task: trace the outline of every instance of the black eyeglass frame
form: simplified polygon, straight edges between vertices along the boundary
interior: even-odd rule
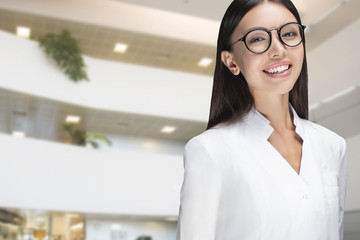
[[[304,31],[306,27],[305,25],[302,25],[296,22],[289,22],[285,24],[278,29],[272,29],[268,30],[261,28],[252,29],[241,38],[232,43],[231,46],[238,42],[243,41],[247,49],[251,52],[255,54],[261,54],[265,52],[270,48],[272,41],[272,36],[271,32],[274,30],[276,30],[280,39],[281,43],[289,47],[295,47],[299,45],[303,42],[304,38]],[[255,52],[250,49],[247,44],[245,40],[245,39],[247,36],[249,34],[254,31],[258,31],[256,30],[261,30],[267,32],[269,36],[269,44],[267,48],[264,51],[260,52]],[[301,36],[301,40],[298,44],[294,45],[289,45],[284,42],[281,37],[280,33],[283,28],[290,24],[296,24],[302,28],[299,29],[302,29]]]

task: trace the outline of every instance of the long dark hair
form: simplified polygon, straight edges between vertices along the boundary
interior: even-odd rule
[[[254,100],[246,81],[242,73],[236,76],[225,66],[221,59],[221,52],[225,50],[231,51],[231,36],[234,30],[245,15],[248,12],[253,8],[266,0],[234,0],[228,8],[222,20],[218,37],[216,59],[216,63],[214,75],[212,95],[209,119],[207,129],[211,128],[220,123],[230,124],[242,118],[254,106]],[[292,105],[300,118],[308,119],[308,80],[307,65],[305,49],[305,37],[303,41],[304,53],[304,58],[301,72],[293,88],[289,94],[289,101]],[[298,23],[301,24],[301,20],[298,12],[296,8],[290,0],[267,0],[278,3],[286,7],[295,17]]]

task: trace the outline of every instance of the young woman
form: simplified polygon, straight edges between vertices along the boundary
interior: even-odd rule
[[[184,160],[185,172],[181,195],[181,202],[177,234],[178,240],[332,240],[343,239],[343,219],[347,173],[346,172],[346,147],[344,139],[332,132],[308,120],[307,67],[306,63],[304,29],[297,11],[290,0],[234,0],[227,10],[222,21],[218,39],[216,64],[209,121],[207,131],[189,141],[185,148]]]

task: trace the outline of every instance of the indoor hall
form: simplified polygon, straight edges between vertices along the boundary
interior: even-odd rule
[[[0,80],[0,141],[2,148],[0,159],[2,173],[0,177],[0,239],[114,240],[149,239],[156,240],[175,239],[183,171],[183,149],[187,141],[205,130],[208,118],[215,61],[216,42],[220,21],[230,1],[181,0],[177,1],[103,0],[74,0],[52,1],[40,0],[18,1],[5,0],[0,2],[0,63],[2,76]],[[355,41],[360,35],[360,2],[356,0],[341,1],[337,0],[323,1],[298,0],[293,2],[299,9],[305,29],[309,76],[309,94],[310,120],[326,127],[344,137],[347,143],[349,171],[345,216],[345,240],[360,239],[360,193],[358,187],[360,132],[360,79],[357,73],[360,48]],[[61,33],[66,28],[79,43],[86,67],[88,81],[72,82],[41,49],[36,39],[48,33]]]

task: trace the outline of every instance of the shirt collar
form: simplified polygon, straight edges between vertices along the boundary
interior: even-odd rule
[[[249,132],[252,136],[257,135],[262,137],[263,138],[268,139],[274,130],[270,125],[270,121],[258,111],[253,107],[252,107],[248,114],[244,116],[243,121],[243,122],[247,127]],[[293,117],[293,124],[294,124],[296,128],[295,130],[298,135],[303,138],[302,133],[302,127],[301,120],[297,114],[295,110],[289,102],[289,107],[292,113]]]
[[[303,138],[303,127],[302,120],[297,114],[295,110],[289,102],[289,105],[293,115],[293,124],[294,124],[296,128],[295,130],[298,135],[299,133],[299,136]]]

